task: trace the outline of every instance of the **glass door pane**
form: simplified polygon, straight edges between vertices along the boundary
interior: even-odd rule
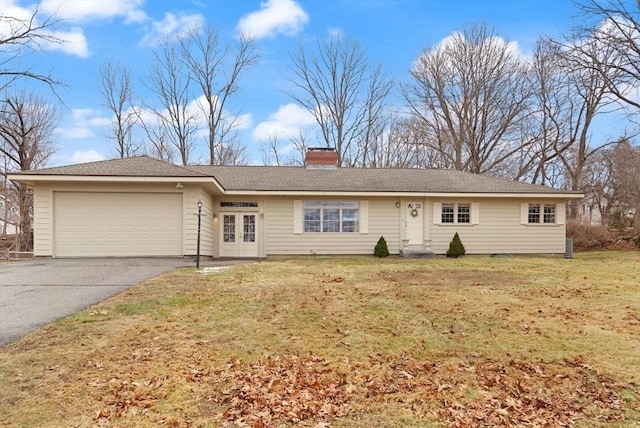
[[[243,241],[245,242],[252,243],[256,241],[255,231],[256,231],[256,215],[243,215]]]
[[[226,243],[232,243],[236,241],[236,232],[235,223],[236,215],[228,215],[224,214],[223,217],[223,241]]]

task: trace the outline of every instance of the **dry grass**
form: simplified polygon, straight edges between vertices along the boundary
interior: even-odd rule
[[[0,350],[0,425],[11,426],[284,426],[349,427],[376,426],[637,426],[640,422],[640,258],[639,252],[584,253],[571,260],[539,257],[438,259],[432,260],[376,259],[367,257],[274,259],[205,276],[191,269],[180,270],[145,283],[92,308],[44,328]]]

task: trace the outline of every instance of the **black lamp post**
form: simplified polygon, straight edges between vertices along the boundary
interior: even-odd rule
[[[201,224],[201,218],[202,202],[199,200],[197,204],[198,210],[198,217],[197,238],[197,247],[196,262],[196,266],[199,270],[200,260],[200,246]]]

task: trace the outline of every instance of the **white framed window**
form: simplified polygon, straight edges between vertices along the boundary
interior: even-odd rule
[[[358,201],[303,201],[303,232],[308,233],[359,233],[360,215],[359,217],[360,205]]]
[[[528,207],[528,216],[527,216],[529,224],[533,224],[540,223],[540,204],[529,204]]]
[[[446,225],[449,224],[467,224],[471,225],[475,224],[479,224],[479,203],[434,203],[434,223]]]
[[[446,223],[454,223],[455,221],[455,205],[453,204],[442,204],[441,217],[441,221],[443,224]]]
[[[556,205],[554,204],[544,204],[543,209],[543,223],[550,224],[555,224],[556,222]]]
[[[470,204],[466,203],[462,204],[457,204],[457,223],[471,223],[471,211]]]
[[[565,203],[536,203],[521,203],[521,224],[538,225],[549,225],[564,224],[565,218]]]
[[[353,233],[368,234],[368,212],[369,202],[365,200],[359,201],[353,201],[293,200],[293,228],[294,234],[311,233],[325,233],[329,234],[334,233]]]

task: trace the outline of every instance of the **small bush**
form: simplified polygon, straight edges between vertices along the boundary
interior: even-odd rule
[[[374,256],[381,258],[386,257],[390,255],[387,245],[386,241],[383,236],[381,236],[378,241],[375,247],[374,252]]]
[[[448,251],[446,252],[447,257],[458,257],[464,255],[466,251],[464,246],[460,238],[458,233],[456,232],[453,237],[452,241],[450,242]]]

